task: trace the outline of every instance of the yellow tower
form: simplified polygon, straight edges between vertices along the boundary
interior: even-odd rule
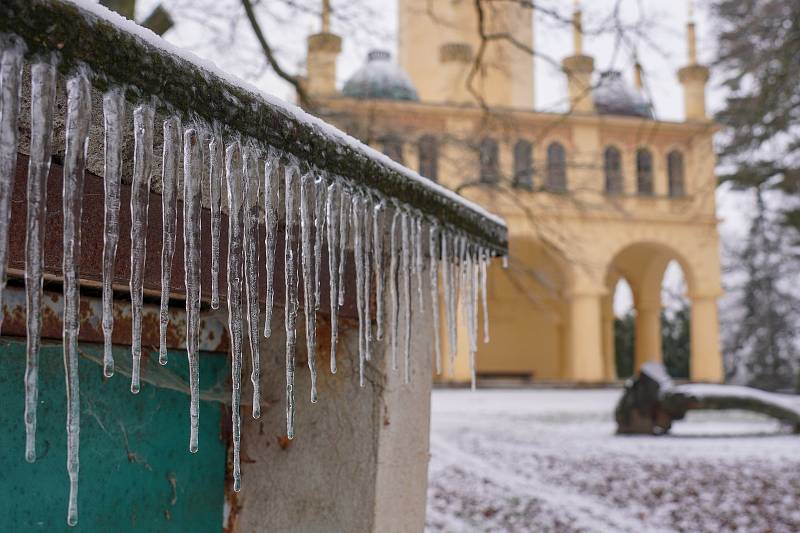
[[[310,97],[318,97],[333,96],[336,92],[336,63],[338,55],[341,51],[341,38],[330,31],[330,17],[331,13],[330,0],[323,0],[321,15],[321,32],[308,36],[307,47],[307,74],[305,87]]]
[[[576,0],[573,16],[573,33],[574,55],[563,59],[562,66],[567,77],[570,106],[572,111],[578,113],[592,113],[594,109],[592,94],[592,76],[594,69],[594,61],[592,57],[583,54],[583,41],[582,12],[579,2]]]
[[[689,13],[687,27],[687,45],[688,65],[679,70],[678,75],[684,91],[684,101],[685,117],[687,121],[707,120],[705,98],[706,85],[709,79],[709,69],[705,66],[698,64],[697,60],[696,29],[693,14],[693,2],[689,0]]]

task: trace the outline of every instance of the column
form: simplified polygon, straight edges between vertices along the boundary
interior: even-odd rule
[[[602,295],[597,293],[574,293],[569,296],[568,305],[569,321],[567,331],[567,358],[565,372],[565,379],[582,382],[601,382],[604,378],[603,337],[601,329],[602,314],[601,309],[601,301]]]
[[[692,296],[691,301],[690,340],[691,349],[690,354],[690,377],[692,381],[723,382],[723,369],[722,358],[720,349],[717,301],[716,295],[705,296]]]
[[[607,295],[602,298],[603,312],[602,323],[603,345],[604,367],[604,379],[611,382],[617,378],[617,373],[615,355],[615,342],[614,327],[615,319],[613,307],[613,295]]]
[[[662,348],[661,325],[660,317],[661,311],[661,303],[649,302],[647,303],[641,303],[636,306],[635,337],[634,373],[638,372],[642,364],[649,361],[658,362],[663,362]]]

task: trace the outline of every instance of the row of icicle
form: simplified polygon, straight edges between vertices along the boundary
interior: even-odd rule
[[[229,232],[227,294],[232,363],[232,412],[235,490],[240,490],[240,406],[242,357],[246,331],[252,359],[253,417],[260,417],[258,276],[267,276],[263,337],[270,337],[274,294],[273,276],[279,223],[285,227],[286,422],[288,438],[294,437],[294,382],[299,278],[303,279],[303,304],[312,402],[317,402],[317,384],[315,311],[320,307],[320,278],[323,247],[327,238],[331,333],[330,372],[336,373],[337,311],[344,304],[345,272],[351,242],[356,274],[359,380],[364,385],[365,364],[372,359],[372,342],[386,339],[394,370],[402,356],[406,383],[411,380],[411,310],[417,298],[420,311],[431,308],[437,373],[442,369],[439,328],[439,284],[443,285],[443,303],[451,369],[457,352],[457,314],[466,322],[473,386],[478,335],[478,304],[483,306],[484,342],[488,341],[486,281],[490,252],[462,233],[447,229],[408,206],[341,178],[314,169],[275,148],[260,149],[257,143],[236,140],[224,145],[221,137],[198,128],[182,128],[179,118],[171,117],[163,122],[162,200],[163,226],[159,363],[167,364],[166,346],[172,266],[176,240],[179,177],[183,180],[183,226],[190,398],[190,453],[198,450],[199,396],[198,354],[200,301],[201,182],[208,183],[211,217],[211,308],[219,308],[219,267],[223,182],[227,187]],[[76,524],[80,416],[78,368],[80,225],[91,113],[91,87],[87,76],[78,73],[67,80],[66,142],[63,172],[63,250],[64,302],[63,333],[67,404],[67,467],[70,480],[68,524]],[[31,65],[31,136],[27,188],[27,229],[25,253],[25,281],[27,301],[27,355],[25,377],[26,460],[34,462],[42,297],[46,186],[52,152],[56,68],[48,62]],[[150,185],[153,163],[154,107],[144,103],[133,110],[134,155],[131,191],[131,254],[132,354],[131,392],[139,392],[140,376],[143,285]],[[126,102],[122,90],[111,89],[103,95],[104,141],[104,242],[102,268],[102,326],[104,337],[103,374],[112,377],[113,279],[119,231],[120,189]],[[11,195],[16,164],[23,52],[11,47],[4,52],[0,72],[0,310],[6,278]],[[258,263],[258,225],[265,225],[266,255],[263,265]],[[374,328],[371,301],[375,302]]]

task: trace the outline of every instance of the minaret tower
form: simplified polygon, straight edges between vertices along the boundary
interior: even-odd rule
[[[321,32],[308,36],[307,45],[307,59],[306,66],[307,70],[306,89],[310,96],[330,96],[336,93],[336,63],[338,55],[341,51],[342,38],[330,32],[330,17],[331,13],[330,0],[322,0],[321,23]]]
[[[568,78],[568,88],[571,111],[579,113],[591,113],[595,112],[592,96],[592,76],[594,68],[594,61],[592,57],[583,54],[582,12],[579,0],[575,0],[575,8],[573,14],[573,31],[574,55],[565,58],[562,62],[562,66]]]
[[[707,120],[705,97],[705,90],[709,77],[709,69],[705,66],[697,64],[696,31],[693,12],[693,0],[688,0],[687,46],[688,50],[688,65],[678,70],[678,76],[684,91],[685,120],[690,121],[698,121]]]

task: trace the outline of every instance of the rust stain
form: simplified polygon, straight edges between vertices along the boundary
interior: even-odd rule
[[[277,443],[282,450],[286,450],[291,446],[292,442],[292,440],[288,438],[289,437],[285,435],[281,435],[276,437],[276,439]]]

